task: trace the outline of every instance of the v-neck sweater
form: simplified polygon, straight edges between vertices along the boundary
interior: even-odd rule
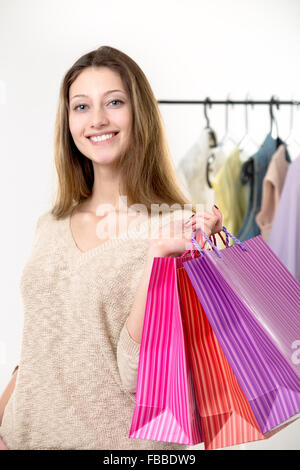
[[[58,220],[49,211],[38,217],[33,245],[21,275],[20,284],[24,314],[21,354],[15,388],[6,406],[0,428],[0,434],[9,449],[23,450],[112,449],[185,450],[188,446],[172,443],[128,438],[136,400],[136,385],[140,346],[129,335],[126,322],[131,310],[140,278],[143,273],[150,241],[148,221],[143,222],[132,229],[85,252],[78,248],[73,237],[70,225],[70,215]],[[174,220],[181,215],[181,211],[174,211]],[[184,219],[191,215],[192,211],[184,211]],[[154,215],[154,225],[158,218]]]

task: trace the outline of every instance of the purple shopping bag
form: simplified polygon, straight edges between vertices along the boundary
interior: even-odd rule
[[[192,241],[202,256],[184,261],[183,265],[192,283],[210,324],[237,379],[248,400],[262,432],[265,434],[300,413],[300,361],[295,353],[295,346],[300,345],[300,284],[292,275],[270,248],[260,235],[242,243],[234,237],[223,227],[226,237],[226,248],[220,250],[201,232],[211,246],[213,251],[203,251],[192,236]],[[238,244],[228,247],[229,235]]]

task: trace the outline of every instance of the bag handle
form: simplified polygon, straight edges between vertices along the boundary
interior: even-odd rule
[[[214,243],[212,243],[210,239],[201,228],[197,228],[199,229],[195,229],[192,233],[192,237],[191,240],[192,242],[200,252],[201,255],[204,255],[204,253],[194,236],[199,230],[210,246],[216,253],[219,258],[221,258],[221,256],[220,252]]]
[[[189,253],[193,259],[195,256],[194,252],[198,251],[200,250],[190,249],[189,249],[185,251],[181,256],[182,258],[186,256],[187,253]],[[205,242],[203,242],[202,234],[200,234],[201,242],[202,246],[201,251],[204,248]]]
[[[191,240],[194,245],[195,245],[197,251],[198,250],[200,253],[202,257],[204,254],[203,250],[205,243],[206,242],[203,243],[202,248],[200,246],[194,236],[198,231],[200,231],[200,235],[202,235],[206,240],[208,242],[212,249],[216,251],[218,257],[221,257],[220,253],[217,247],[213,244],[208,236],[201,230],[203,229],[197,228],[199,229],[195,229],[192,233],[192,238]],[[190,251],[191,253],[192,258],[194,258],[193,250],[191,248],[190,250],[186,250],[182,256],[180,257],[184,257],[187,252]]]
[[[225,234],[226,238],[226,248],[228,248],[229,244],[229,237],[231,237],[236,243],[238,245],[244,250],[242,251],[247,251],[246,247],[243,244],[243,243],[231,234],[228,231],[224,225],[222,228],[222,230]]]
[[[192,233],[192,238],[191,240],[193,244],[196,248],[200,253],[201,256],[205,255],[204,254],[203,247],[204,249],[205,241],[202,246],[201,248],[194,236],[200,230],[200,234],[204,237],[211,247],[216,252],[218,257],[221,258],[221,254],[216,245],[216,239],[214,233],[210,238],[203,232],[201,228],[197,228],[199,229],[195,229]],[[225,226],[222,226],[222,229],[218,232],[217,233],[220,237],[226,248],[230,247],[229,246],[229,237],[230,237],[234,240],[236,244],[240,246],[243,251],[247,251],[246,247],[242,244],[242,242],[235,237],[229,232],[228,231]],[[194,258],[194,254],[193,251],[195,250],[189,249],[191,250],[186,250],[181,257],[184,257],[189,251],[191,254],[192,258]],[[225,242],[223,237],[220,232],[222,231],[225,233],[226,241],[227,242]],[[211,241],[211,237],[213,237],[214,243],[214,245]]]

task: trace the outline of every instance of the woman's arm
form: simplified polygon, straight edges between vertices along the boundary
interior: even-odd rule
[[[147,259],[144,270],[137,289],[136,294],[132,308],[129,316],[126,323],[128,332],[131,338],[137,343],[141,343],[144,316],[145,312],[147,295],[151,272],[152,268],[153,260],[155,256],[164,256],[159,254],[159,251],[154,248],[156,247],[150,247],[148,254]]]
[[[148,257],[142,276],[139,283],[131,313],[127,318],[120,335],[117,350],[117,359],[121,380],[125,389],[132,393],[136,393],[136,387],[138,367],[139,359],[141,330],[142,326],[146,300],[148,287],[152,266],[153,258]],[[132,331],[129,332],[127,325],[130,318],[131,318],[133,325]],[[132,314],[137,316],[133,317]]]
[[[138,286],[132,308],[124,326],[118,346],[118,364],[121,377],[124,387],[131,392],[135,393],[139,358],[139,346],[141,341],[148,289],[154,257],[179,256],[183,254],[185,250],[190,248],[191,244],[191,232],[196,228],[201,228],[209,236],[220,231],[222,227],[222,214],[218,209],[213,208],[213,215],[206,213],[195,214],[188,224],[180,221],[178,226],[171,223],[171,238],[158,238],[151,240],[143,273]],[[178,233],[181,233],[181,237],[177,238]],[[187,238],[187,231],[189,236]]]
[[[130,314],[127,319],[121,333],[117,351],[117,360],[122,383],[125,389],[132,393],[136,393],[136,387],[138,370],[140,346],[146,305],[148,288],[153,264],[153,258],[156,257],[167,256],[165,250],[163,251],[162,247],[156,247],[154,243],[149,249],[144,269],[136,293]]]
[[[5,389],[0,398],[0,425],[1,425],[4,412],[6,406],[14,390],[16,380],[17,376],[18,367],[17,365],[8,384]]]

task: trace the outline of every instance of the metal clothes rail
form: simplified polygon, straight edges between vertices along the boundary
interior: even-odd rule
[[[275,105],[277,108],[282,105],[300,105],[300,101],[290,100],[284,100],[284,101],[273,98],[269,100],[229,100],[231,99],[223,100],[211,100],[209,97],[204,100],[158,100],[158,104],[198,104],[209,105],[210,108],[213,105],[233,105],[231,106],[238,105]]]

